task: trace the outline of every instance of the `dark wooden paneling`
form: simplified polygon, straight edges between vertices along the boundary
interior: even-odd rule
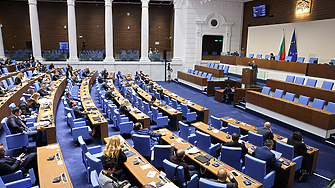
[[[197,85],[203,86],[207,86],[207,78],[201,76],[195,75],[188,73],[180,71],[177,72],[177,77],[180,79],[193,83]]]
[[[253,1],[244,3],[243,27],[242,32],[242,42],[241,47],[246,50],[247,45],[248,29],[249,26],[255,26],[275,24],[290,23],[311,21],[316,20],[328,19],[335,18],[334,10],[335,6],[334,0],[312,0],[311,13],[300,15],[295,15],[295,7],[298,0],[282,0],[278,1],[260,0]],[[253,18],[252,11],[254,6],[263,5],[261,4],[266,4],[266,12],[267,16],[263,17]]]
[[[26,49],[26,41],[31,41],[30,30],[29,11],[28,2],[16,2],[0,1],[0,22],[2,25],[2,33],[4,44],[4,49],[11,51],[15,51],[19,49]]]
[[[333,79],[335,80],[335,67],[334,65],[316,64],[309,63],[308,66],[307,70],[307,74],[305,75],[309,76],[318,77],[322,78]]]

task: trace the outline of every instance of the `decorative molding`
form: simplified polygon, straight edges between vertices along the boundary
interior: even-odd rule
[[[224,2],[220,1],[209,1],[206,3],[201,4],[201,1],[199,0],[187,0],[187,4],[186,2],[187,8],[203,8],[212,9],[229,10],[243,10],[243,3]]]
[[[150,6],[148,5],[150,1],[151,0],[141,0],[142,4],[142,8]]]
[[[112,6],[112,4],[113,0],[105,0],[105,6]]]
[[[70,6],[75,6],[75,0],[67,0],[67,5]]]
[[[37,5],[37,0],[28,0],[28,4],[31,5]]]
[[[184,2],[184,0],[173,0],[174,8],[175,9],[182,8],[182,6]]]

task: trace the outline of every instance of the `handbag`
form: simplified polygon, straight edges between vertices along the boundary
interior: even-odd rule
[[[185,188],[183,186],[183,184],[177,177],[176,179],[177,170],[179,166],[179,164],[175,169],[174,176],[174,180],[173,178],[172,183],[174,183],[177,187],[181,188]]]

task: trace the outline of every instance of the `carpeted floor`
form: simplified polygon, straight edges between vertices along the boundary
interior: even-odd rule
[[[172,82],[171,83],[159,82],[166,89],[194,102],[210,109],[210,114],[219,117],[228,116],[256,126],[262,126],[266,121],[270,121],[274,132],[289,138],[296,129],[277,121],[272,120],[262,115],[253,113],[233,107],[233,106],[215,101],[213,97],[208,97],[200,92],[199,90],[195,90],[184,85]],[[72,183],[74,187],[87,188],[92,187],[88,182],[85,176],[86,175],[86,171],[81,159],[81,151],[80,147],[74,146],[70,132],[70,128],[67,126],[62,102],[60,102],[57,109],[56,122],[57,139],[61,147],[62,152]],[[303,133],[305,143],[312,146],[320,149],[317,166],[315,173],[316,173],[328,178],[332,178],[335,173],[335,165],[333,162],[335,159],[335,149],[332,147],[324,143],[321,139],[317,139],[307,133]],[[310,175],[306,183],[298,183],[296,179],[293,188],[298,188],[302,187],[306,188],[319,187],[323,187],[327,184],[327,180],[324,179],[315,175]],[[98,102],[96,90],[94,84],[91,90],[91,95],[97,107],[101,110],[101,107]],[[89,147],[101,144],[100,139],[90,139],[86,141]],[[109,124],[109,136],[120,133],[113,128],[113,124]],[[2,128],[0,131],[0,142],[5,143],[5,134]],[[127,141],[132,145],[132,140],[127,137]]]

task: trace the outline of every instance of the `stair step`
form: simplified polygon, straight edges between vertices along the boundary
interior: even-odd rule
[[[238,104],[238,105],[235,106],[237,107],[244,110],[246,109],[245,106],[243,106]]]

